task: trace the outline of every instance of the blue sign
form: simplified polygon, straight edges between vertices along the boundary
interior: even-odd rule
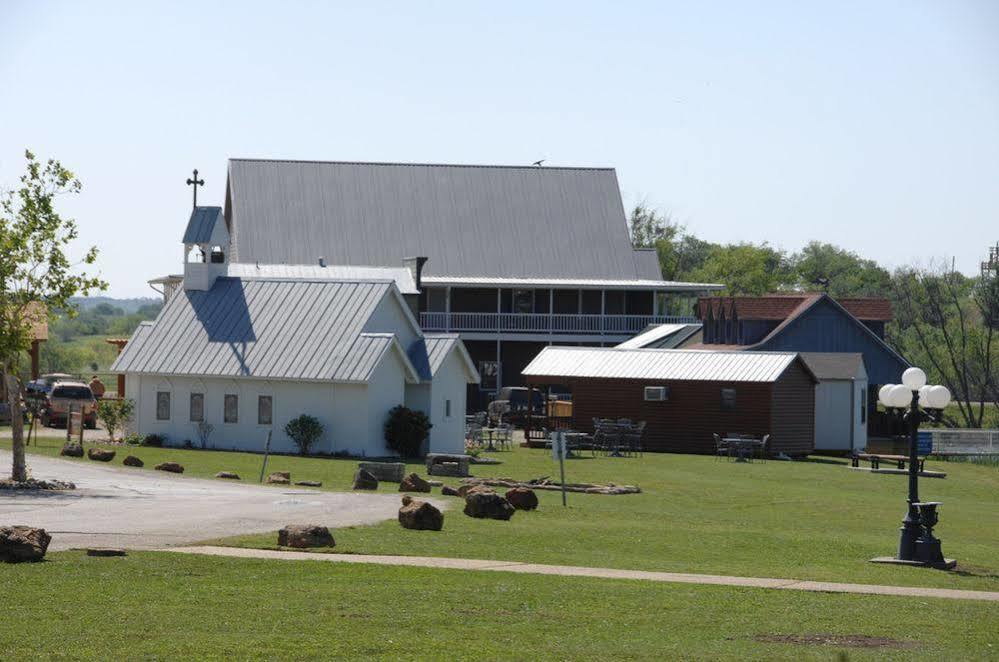
[[[932,431],[928,430],[922,430],[918,432],[917,455],[922,456],[926,456],[932,454],[933,446]]]

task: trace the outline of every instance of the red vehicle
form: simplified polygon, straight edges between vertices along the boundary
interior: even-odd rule
[[[91,429],[96,428],[96,401],[89,386],[81,382],[56,382],[46,397],[44,406],[41,411],[41,423],[48,427],[65,426],[70,411],[83,411],[83,421],[86,428]]]

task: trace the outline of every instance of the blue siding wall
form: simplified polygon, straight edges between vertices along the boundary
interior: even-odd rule
[[[862,353],[870,384],[900,383],[901,373],[909,366],[878,340],[874,338],[855,320],[824,298],[782,330],[777,337],[753,349],[761,351],[831,352],[857,352]]]

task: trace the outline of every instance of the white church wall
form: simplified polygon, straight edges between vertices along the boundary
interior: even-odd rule
[[[386,294],[379,303],[367,321],[363,330],[369,333],[394,333],[404,349],[408,350],[414,341],[421,337],[410,322],[403,308],[406,304],[392,294]]]
[[[431,385],[431,410],[429,414],[433,426],[430,433],[430,453],[464,453],[464,422],[467,387],[466,373],[459,352],[453,349],[447,356],[435,375]]]

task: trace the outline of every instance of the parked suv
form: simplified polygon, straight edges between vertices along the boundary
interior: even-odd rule
[[[66,425],[70,409],[83,412],[83,420],[85,427],[93,430],[96,426],[96,401],[89,386],[81,382],[61,381],[54,383],[46,398],[44,406],[41,411],[41,423],[46,426]]]

